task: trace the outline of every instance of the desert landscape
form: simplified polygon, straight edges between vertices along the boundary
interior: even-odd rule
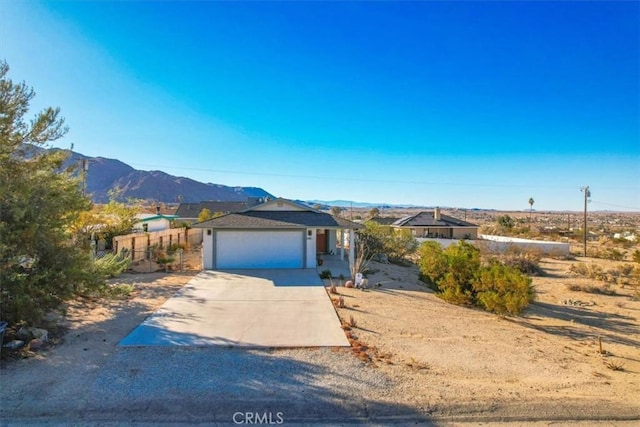
[[[394,379],[398,388],[397,396],[410,396],[418,404],[435,406],[444,410],[454,401],[458,405],[485,406],[488,414],[496,406],[518,408],[524,405],[536,405],[547,410],[554,405],[571,407],[579,412],[574,415],[595,414],[604,408],[616,408],[615,413],[639,417],[640,408],[634,396],[640,395],[640,302],[637,288],[619,286],[609,295],[571,290],[583,285],[592,286],[592,280],[577,277],[571,270],[571,265],[588,261],[578,259],[569,261],[546,259],[541,262],[542,274],[533,279],[538,298],[519,318],[501,317],[478,310],[448,304],[437,297],[419,281],[417,268],[375,263],[370,266],[375,273],[369,277],[370,290],[338,288],[338,292],[344,299],[346,307],[336,309],[353,340],[352,353]]]
[[[500,316],[477,309],[445,303],[419,277],[418,267],[410,262],[396,264],[371,261],[368,266],[368,289],[344,288],[344,283],[334,279],[335,293],[331,292],[330,281],[325,281],[351,348],[246,350],[246,354],[265,360],[293,361],[321,368],[328,389],[355,401],[365,401],[372,418],[372,405],[383,405],[387,414],[412,412],[408,420],[418,416],[440,425],[457,425],[461,423],[534,425],[545,420],[584,425],[605,422],[609,425],[633,425],[640,417],[640,407],[635,396],[640,395],[640,286],[632,273],[638,264],[630,261],[580,256],[581,242],[573,242],[571,256],[560,258],[542,257],[537,273],[532,277],[537,299],[518,317]],[[65,395],[76,389],[91,395],[100,381],[102,369],[124,354],[116,346],[119,341],[192,278],[197,272],[147,272],[148,265],[110,280],[110,286],[121,291],[108,298],[82,298],[68,302],[63,315],[51,315],[43,325],[49,332],[49,343],[39,348],[26,347],[16,351],[3,350],[2,371],[5,402],[28,402],[35,396]],[[210,360],[229,357],[225,349],[197,350]],[[602,245],[590,241],[590,248],[599,250],[616,242],[605,238]],[[626,252],[631,253],[637,246],[626,245]],[[350,377],[349,383],[342,386],[343,376]],[[301,384],[301,390],[318,387]],[[47,377],[45,388],[39,379]],[[153,415],[139,415],[150,421]],[[142,368],[128,368],[132,373]]]

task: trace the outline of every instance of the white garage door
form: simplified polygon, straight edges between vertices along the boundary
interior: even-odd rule
[[[303,242],[304,233],[300,231],[216,231],[215,265],[217,269],[288,268],[303,268]]]

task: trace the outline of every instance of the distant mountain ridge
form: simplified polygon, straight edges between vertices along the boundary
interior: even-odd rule
[[[200,182],[189,178],[174,176],[161,171],[149,171],[137,170],[120,160],[101,157],[90,157],[71,150],[71,154],[66,165],[76,164],[81,165],[83,160],[87,160],[89,165],[86,176],[86,190],[94,202],[99,203],[109,202],[109,191],[116,189],[120,192],[119,199],[125,200],[131,198],[149,200],[165,203],[212,201],[246,201],[248,197],[275,197],[260,187],[234,187],[218,184]]]
[[[338,207],[347,208],[351,207],[358,208],[378,208],[382,209],[397,208],[412,208],[421,207],[421,206],[409,204],[398,204],[378,203],[360,202],[345,200],[334,200],[330,201],[320,200],[310,200],[306,202],[311,205],[317,205],[329,207],[335,206]]]

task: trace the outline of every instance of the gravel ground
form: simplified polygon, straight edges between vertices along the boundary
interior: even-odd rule
[[[22,387],[22,393],[10,393],[12,384],[5,384],[3,395],[3,416],[31,421],[55,419],[62,423],[87,421],[194,422],[231,422],[235,413],[281,414],[281,418],[287,422],[333,422],[383,419],[387,420],[422,419],[424,414],[414,408],[393,403],[394,384],[381,372],[367,367],[344,350],[331,349],[245,350],[206,347],[198,348],[141,347],[137,348],[119,348],[100,369],[69,376],[64,381],[51,384],[33,383],[31,388]]]

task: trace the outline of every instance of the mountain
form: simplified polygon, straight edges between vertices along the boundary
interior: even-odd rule
[[[322,201],[324,200],[311,200],[306,202],[310,205],[315,205],[326,206],[330,207],[335,206],[345,208],[353,207],[356,208],[379,208],[383,209],[396,208],[409,208],[420,207],[416,205],[404,204],[371,203],[367,202],[360,202],[344,200]]]
[[[95,203],[106,203],[109,199],[109,190],[120,189],[119,199],[125,200],[129,198],[141,199],[167,203],[211,201],[244,201],[249,197],[275,197],[262,188],[254,187],[234,187],[218,184],[200,182],[189,178],[174,176],[161,171],[144,171],[135,169],[120,160],[101,157],[91,157],[72,151],[67,163],[81,165],[83,161],[88,161],[88,169],[86,175],[86,190]]]

